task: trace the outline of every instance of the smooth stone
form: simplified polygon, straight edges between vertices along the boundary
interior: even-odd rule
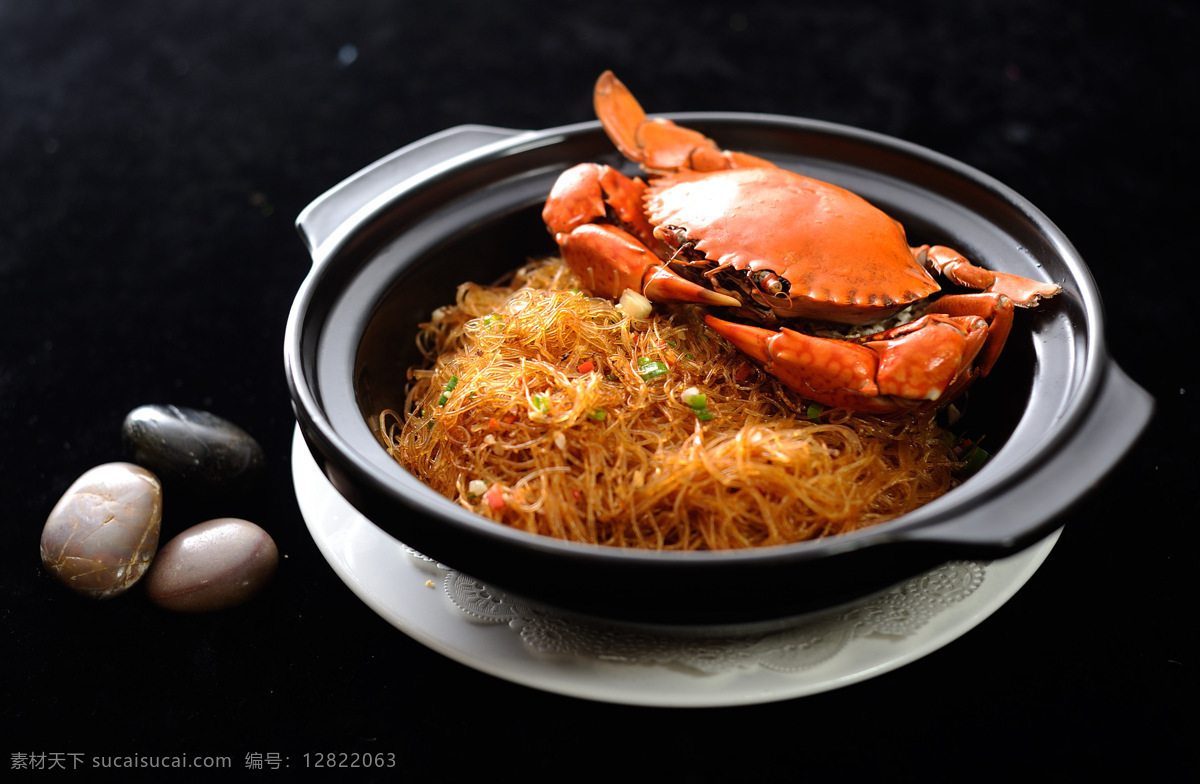
[[[231,495],[244,491],[259,478],[265,462],[263,450],[257,441],[240,427],[207,411],[168,405],[146,405],[135,409],[126,416],[122,428],[122,436],[132,460],[157,473],[168,487],[180,486],[185,489],[215,491]]]
[[[43,529],[40,545],[42,563],[53,576],[77,593],[96,599],[108,599],[123,593],[140,580],[154,558],[159,540],[162,511],[162,487],[158,478],[144,467],[118,462],[101,465],[87,471],[70,486],[51,511]]]
[[[270,580],[278,564],[278,550],[271,536],[255,523],[235,518],[219,518],[195,525],[170,540],[160,551],[145,583],[146,594],[152,602],[167,609],[188,612],[204,612],[236,606],[253,597]]]

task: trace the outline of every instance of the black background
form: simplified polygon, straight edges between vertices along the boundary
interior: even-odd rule
[[[1189,2],[802,2],[676,3],[155,1],[33,3],[0,0],[0,468],[5,505],[2,604],[5,753],[233,755],[280,752],[297,765],[304,752],[395,752],[405,774],[632,777],[671,772],[686,782],[774,772],[790,776],[925,773],[989,780],[1035,770],[1195,773],[1193,738],[1180,714],[1196,700],[1194,648],[1196,558],[1183,533],[1194,524],[1195,352],[1190,313],[1195,295],[1196,12]],[[359,168],[424,135],[465,122],[535,129],[591,119],[590,86],[601,70],[613,67],[652,111],[758,111],[818,118],[894,135],[959,159],[999,179],[1038,205],[1070,237],[1092,269],[1106,302],[1109,344],[1117,362],[1158,400],[1155,422],[1116,473],[1071,513],[1059,544],[1030,583],[988,621],[944,649],[897,671],[838,691],[764,706],[706,710],[645,709],[587,702],[514,686],[442,658],[397,631],[359,602],[323,560],[302,523],[290,481],[292,415],[280,356],[287,310],[309,262],[292,222],[308,202]],[[148,402],[208,408],[250,430],[267,449],[268,477],[255,494],[218,512],[251,518],[272,532],[285,558],[271,587],[251,604],[225,613],[182,617],[152,607],[138,589],[104,605],[78,600],[44,574],[36,552],[41,527],[54,501],[87,467],[123,457],[118,430],[126,411]],[[173,507],[168,497],[163,542],[208,510]]]

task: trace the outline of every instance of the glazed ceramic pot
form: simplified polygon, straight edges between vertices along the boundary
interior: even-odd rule
[[[411,548],[498,588],[559,609],[628,622],[688,625],[771,622],[866,595],[952,558],[999,558],[1028,546],[1062,525],[1067,511],[1113,468],[1143,430],[1152,412],[1152,400],[1113,363],[1106,349],[1101,299],[1086,265],[1063,234],[1033,205],[997,181],[961,163],[903,141],[842,126],[788,117],[709,113],[672,116],[733,148],[857,192],[905,224],[911,242],[950,245],[985,267],[1059,283],[1063,293],[1034,310],[1020,312],[999,365],[972,390],[971,417],[983,417],[993,457],[979,472],[940,499],[888,523],[827,539],[737,552],[647,552],[571,543],[512,530],[478,516],[435,493],[397,464],[380,445],[372,424],[381,408],[402,409],[406,368],[419,360],[412,337],[434,308],[452,301],[462,281],[492,282],[532,257],[556,252],[539,213],[556,176],[577,162],[599,161],[633,172],[595,122],[532,132],[473,126],[455,128],[407,146],[334,187],[304,210],[297,223],[314,262],[294,301],[285,341],[286,368],[298,424],[306,444],[335,489],[372,523]]]

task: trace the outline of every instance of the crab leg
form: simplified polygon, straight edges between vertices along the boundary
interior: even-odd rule
[[[1026,308],[1035,306],[1042,298],[1052,297],[1062,289],[1058,286],[1007,273],[993,271],[976,266],[956,251],[944,246],[926,246],[911,249],[916,259],[958,285],[986,292],[1004,295],[1013,301],[1016,306]]]
[[[594,92],[594,109],[610,139],[622,154],[653,172],[673,172],[685,169],[700,172],[749,167],[775,167],[769,161],[744,153],[720,150],[714,142],[697,131],[680,126],[667,119],[649,119],[640,104],[624,84],[610,71],[606,71],[598,79]]]

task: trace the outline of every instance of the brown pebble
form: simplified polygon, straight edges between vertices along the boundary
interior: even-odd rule
[[[101,465],[87,471],[70,486],[52,510],[44,526],[40,544],[42,563],[53,576],[79,594],[96,599],[112,598],[126,591],[143,576],[155,555],[159,538],[162,509],[162,485],[153,473],[133,464],[119,462]]]
[[[201,523],[182,532],[162,547],[146,580],[147,597],[156,604],[167,609],[186,612],[204,612],[236,606],[250,599],[269,581],[278,564],[278,550],[270,535],[254,523],[236,518],[220,518]]]

